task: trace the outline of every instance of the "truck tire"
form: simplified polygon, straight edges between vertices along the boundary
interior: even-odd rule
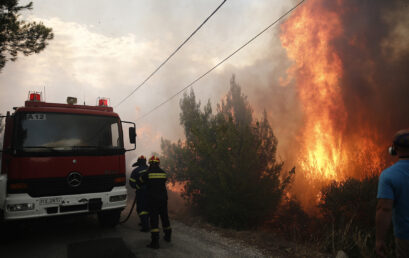
[[[110,210],[98,212],[98,218],[99,222],[102,227],[115,227],[119,222],[122,209],[117,209],[115,210]]]

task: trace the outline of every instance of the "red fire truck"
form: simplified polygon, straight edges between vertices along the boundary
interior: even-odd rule
[[[30,93],[24,107],[14,108],[14,114],[7,113],[5,120],[5,125],[0,178],[0,215],[2,220],[6,221],[81,213],[97,213],[101,225],[115,226],[118,222],[122,211],[126,205],[127,193],[125,186],[126,181],[125,166],[125,151],[122,123],[129,124],[129,142],[135,146],[135,123],[122,121],[108,104],[108,99],[99,99],[97,106],[81,105],[76,105],[76,98],[67,98],[67,104],[46,103],[41,100],[41,93]]]

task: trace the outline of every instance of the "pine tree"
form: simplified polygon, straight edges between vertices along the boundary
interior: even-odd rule
[[[180,103],[181,110],[180,122],[184,129],[186,140],[172,143],[168,140],[162,140],[163,164],[171,174],[174,180],[186,182],[184,196],[194,208],[211,222],[217,225],[241,229],[257,226],[272,216],[282,197],[283,191],[290,182],[294,173],[294,169],[284,175],[282,171],[283,163],[276,160],[277,140],[269,123],[265,111],[261,120],[257,121],[253,119],[253,112],[250,105],[233,77],[231,81],[231,87],[225,99],[217,107],[217,113],[213,115],[210,102],[205,105],[202,112],[200,102],[197,102],[193,90],[189,95],[185,94]]]
[[[27,56],[34,53],[38,53],[45,48],[49,40],[53,39],[52,29],[45,26],[41,23],[33,22],[28,23],[19,19],[19,12],[25,10],[31,10],[33,5],[32,2],[22,6],[18,5],[18,0],[0,0],[0,72],[5,65],[7,61],[16,61],[19,52]]]

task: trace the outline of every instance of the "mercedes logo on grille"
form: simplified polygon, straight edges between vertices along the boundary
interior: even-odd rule
[[[73,187],[77,187],[81,184],[82,180],[82,175],[80,173],[76,172],[73,172],[69,174],[67,178],[67,182],[69,186]]]

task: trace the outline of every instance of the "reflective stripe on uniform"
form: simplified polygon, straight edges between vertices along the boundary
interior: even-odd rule
[[[138,214],[140,215],[147,215],[150,213],[147,211],[143,211]]]
[[[155,229],[151,229],[151,232],[159,232],[159,228],[153,228]]]
[[[141,188],[136,184],[135,183],[135,188],[139,190]]]
[[[143,181],[142,176],[140,176],[139,179],[140,182],[143,183],[144,183],[144,179]]]
[[[166,173],[151,173],[148,175],[149,179],[151,179],[166,178],[166,176],[167,178]]]
[[[143,170],[138,173],[141,174],[147,172],[147,169]]]
[[[134,182],[136,182],[136,179],[130,178],[129,181]]]

